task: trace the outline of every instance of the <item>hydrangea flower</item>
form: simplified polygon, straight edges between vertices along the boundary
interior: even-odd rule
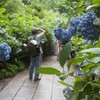
[[[81,68],[79,68],[77,72],[77,76],[82,76],[83,78],[84,75]]]
[[[90,40],[98,40],[99,34],[99,32],[100,30],[97,29],[93,23],[94,19],[95,21],[96,16],[94,12],[92,11],[93,12],[89,12],[85,14],[81,17],[81,20],[78,26],[80,29],[80,33],[81,33],[83,38],[86,38]]]
[[[67,41],[65,40],[69,41],[70,39],[69,38],[69,34],[68,36],[67,31],[60,27],[57,26],[53,29],[55,37],[59,40],[62,41]]]
[[[11,47],[6,43],[4,41],[1,45],[0,43],[0,61],[4,61],[9,60],[11,51]]]
[[[88,40],[84,40],[82,43],[82,45],[84,45],[88,44]]]
[[[77,34],[81,35],[83,38],[90,40],[98,40],[100,33],[100,29],[97,29],[95,25],[94,26],[94,21],[96,17],[95,13],[92,11],[93,12],[88,12],[86,13],[81,16],[75,17],[77,18],[72,17],[70,20],[70,24],[66,31],[60,27],[55,27],[54,30],[54,34],[57,39],[63,41],[68,40],[68,42],[71,38],[73,36]]]

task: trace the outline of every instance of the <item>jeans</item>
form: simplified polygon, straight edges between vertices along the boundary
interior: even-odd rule
[[[30,56],[30,60],[29,73],[29,77],[32,77],[33,76],[33,72],[36,72],[34,74],[34,78],[38,78],[39,77],[39,73],[37,71],[38,67],[39,69],[40,63],[40,56],[38,56],[34,57]]]

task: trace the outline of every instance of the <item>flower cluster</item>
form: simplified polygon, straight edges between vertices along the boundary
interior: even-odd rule
[[[94,12],[89,12],[85,14],[84,14],[81,19],[81,21],[79,25],[79,26],[81,30],[82,31],[80,31],[84,39],[85,38],[86,38],[90,40],[98,40],[100,30],[97,29],[93,23],[94,19],[95,21],[96,16]]]
[[[100,34],[100,30],[96,28],[96,27],[93,23],[96,17],[95,13],[93,11],[91,12],[86,12],[88,13],[81,15],[83,16],[79,16],[75,18],[74,17],[70,19],[70,24],[66,31],[63,29],[59,27],[55,27],[54,30],[54,34],[57,39],[62,41],[63,40],[68,40],[68,42],[71,38],[73,36],[77,34],[81,35],[83,38],[90,40],[98,40],[98,38]]]
[[[53,29],[55,37],[59,40],[62,41],[67,41],[65,40],[69,41],[70,39],[68,33],[67,35],[67,31],[60,27],[57,26]]]
[[[93,12],[88,12],[82,16],[79,16],[75,18],[72,18],[70,21],[70,28],[74,30],[74,34],[72,32],[73,35],[76,34],[81,34],[83,38],[90,40],[98,40],[99,35],[100,33],[100,29],[99,31],[93,23],[96,17],[95,13],[92,11]]]
[[[9,59],[10,58],[11,48],[7,43],[3,42],[4,43],[0,44],[0,61],[5,61]]]

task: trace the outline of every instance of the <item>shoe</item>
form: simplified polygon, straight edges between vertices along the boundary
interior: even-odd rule
[[[34,78],[34,81],[38,81],[42,79],[41,78]]]

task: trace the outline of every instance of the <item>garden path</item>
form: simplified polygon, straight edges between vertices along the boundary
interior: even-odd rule
[[[64,96],[63,97],[63,93],[62,91],[65,87],[58,83],[58,77],[54,75],[46,75],[42,74],[41,76],[41,80],[37,82],[34,82],[34,80],[29,80],[28,77],[28,69],[27,69],[22,72],[21,72],[15,76],[0,93],[0,100],[66,100]],[[51,57],[47,57],[42,64],[42,66],[49,66],[54,67],[61,70],[61,68],[57,60],[57,57],[55,56],[49,56]],[[72,83],[73,78],[72,80],[70,77],[67,81]]]

